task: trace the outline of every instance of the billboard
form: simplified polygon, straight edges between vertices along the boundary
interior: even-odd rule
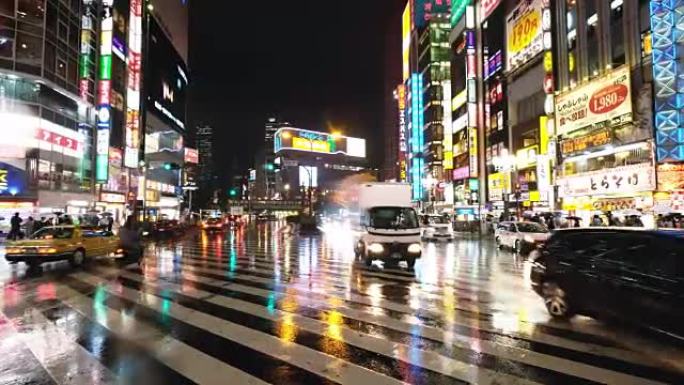
[[[188,83],[187,69],[181,57],[175,50],[172,44],[154,18],[150,17],[150,49],[148,55],[148,61],[149,74],[145,80],[145,84],[147,97],[146,102],[148,110],[155,112],[164,121],[177,131],[184,131],[186,118],[186,99]]]
[[[307,130],[289,127],[283,127],[278,130],[275,135],[274,146],[274,152],[277,153],[284,150],[290,150],[326,154],[340,154],[353,157],[366,158],[366,143],[365,139],[349,137],[327,133]]]
[[[299,166],[299,186],[308,188],[311,187],[315,188],[318,187],[318,174],[317,167],[313,166]]]
[[[112,67],[111,65],[112,59],[113,20],[111,4],[105,3],[103,7],[103,16],[101,22],[99,77],[97,95],[97,123],[95,177],[97,183],[102,184],[106,184],[108,180],[109,150],[111,123],[111,102],[110,98]]]
[[[137,168],[139,159],[140,139],[141,134],[140,125],[140,93],[142,60],[141,62],[142,40],[142,0],[130,0],[129,7],[129,22],[128,47],[128,71],[126,105],[125,142],[125,147],[124,166],[131,168]]]
[[[506,67],[507,71],[513,70],[526,63],[535,56],[543,51],[542,6],[543,8],[542,0],[524,0],[519,3],[511,13],[507,16],[506,21],[507,48],[506,51]]]
[[[555,110],[556,128],[558,135],[564,135],[580,129],[587,128],[601,127],[607,123],[611,125],[631,121],[632,115],[631,89],[629,67],[625,66],[608,74],[602,78],[590,82],[556,98]]]
[[[185,147],[185,154],[184,159],[185,163],[198,164],[199,162],[199,154],[197,149],[196,149]]]
[[[409,0],[404,10],[402,17],[402,65],[403,81],[405,82],[408,78],[410,74],[410,70],[409,59],[410,55],[411,35],[412,26],[411,19],[411,7],[412,1]]]
[[[422,28],[435,16],[433,15],[439,13],[449,16],[451,9],[451,2],[446,0],[413,0],[414,5],[413,14],[413,19],[415,28]]]

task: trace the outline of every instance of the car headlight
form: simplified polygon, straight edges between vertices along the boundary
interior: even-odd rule
[[[525,235],[524,238],[523,238],[525,242],[531,243],[535,243],[535,242],[534,238],[528,235]]]
[[[6,254],[17,254],[22,252],[22,249],[20,248],[7,248],[6,250]]]
[[[379,243],[373,243],[368,246],[368,251],[375,254],[379,254],[383,252],[384,251],[384,247]]]
[[[409,245],[407,249],[408,253],[415,254],[421,253],[422,251],[422,246],[418,243],[414,243],[410,245]]]

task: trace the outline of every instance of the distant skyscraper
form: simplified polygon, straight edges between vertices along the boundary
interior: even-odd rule
[[[264,149],[263,153],[259,153],[256,159],[257,181],[257,191],[260,196],[270,197],[275,193],[276,179],[276,172],[272,166],[275,160],[274,147],[274,141],[275,133],[282,127],[291,125],[287,122],[282,122],[274,117],[270,117],[265,124],[265,136]]]
[[[196,131],[197,145],[199,156],[199,186],[203,193],[208,193],[213,187],[214,164],[213,155],[213,127],[206,125],[202,126],[198,126]]]

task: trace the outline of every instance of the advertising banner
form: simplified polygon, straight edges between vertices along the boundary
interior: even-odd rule
[[[684,164],[661,164],[657,166],[657,182],[658,191],[669,192],[676,190],[684,190]]]
[[[513,70],[525,63],[535,56],[543,51],[542,9],[543,5],[542,0],[522,0],[506,18],[507,53],[506,68],[507,72]]]
[[[199,154],[197,149],[190,148],[186,147],[185,150],[184,162],[186,163],[197,164],[199,163]]]
[[[604,128],[576,138],[563,140],[561,143],[561,151],[563,156],[565,157],[582,152],[586,150],[612,143],[612,138],[611,129]]]
[[[487,17],[494,11],[499,4],[500,4],[501,0],[481,0],[480,3],[481,17],[481,21],[484,22]]]
[[[613,194],[630,194],[638,192],[649,191],[654,190],[656,186],[655,181],[654,169],[650,163],[642,163],[644,164],[633,165],[595,171],[564,177],[558,179],[559,193],[561,197],[574,197]]]
[[[614,125],[632,120],[631,90],[629,68],[625,66],[620,69],[614,71],[602,78],[593,81],[572,91],[557,97],[555,108],[556,129],[558,135],[564,135],[582,128],[590,128],[607,124]]]

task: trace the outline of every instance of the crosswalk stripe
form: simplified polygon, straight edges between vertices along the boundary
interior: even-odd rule
[[[567,339],[573,339],[578,341],[608,346],[617,346],[610,338],[612,337],[602,330],[591,330],[591,335],[586,332],[578,333],[570,324],[562,323],[543,324],[535,323],[529,325],[534,327],[535,332],[543,331],[544,333],[551,334]],[[457,310],[461,316],[474,317],[484,321],[492,321],[492,313],[481,307],[462,302],[463,296],[454,297],[458,302]],[[497,292],[521,293],[519,288],[511,287],[500,287],[500,280],[496,282],[496,288]],[[254,261],[252,257],[238,256],[236,258],[240,260],[248,260],[256,265],[265,265],[269,267],[267,260]],[[188,254],[189,259],[193,259],[207,263],[211,262],[196,255]],[[355,267],[365,278],[369,272],[363,267]],[[541,306],[541,302],[533,295],[531,301],[534,305]],[[424,291],[425,284],[420,282],[421,292]],[[466,284],[470,285],[471,281],[463,281],[461,285]],[[486,293],[491,291],[491,287],[486,289]],[[394,275],[396,271],[394,269],[391,274]],[[296,271],[295,267],[292,271]],[[445,289],[449,287],[447,284]]]
[[[98,361],[80,345],[73,340],[75,336],[47,319],[44,314],[35,308],[31,307],[24,310],[23,314],[18,318],[20,325],[31,325],[28,334],[20,333],[22,341],[26,344],[40,363],[56,382],[61,384],[88,385],[95,383],[102,384],[116,384],[118,380],[115,375]],[[68,361],[64,360],[65,355],[69,357]]]
[[[465,323],[457,319],[450,326],[454,332],[460,335],[471,336],[481,339],[489,339],[545,354],[554,355],[589,364],[619,371],[627,371],[631,374],[650,373],[655,376],[668,376],[661,371],[651,368],[648,359],[642,355],[623,350],[591,345],[579,342],[569,341],[553,336],[547,336],[536,332],[528,336],[521,335],[514,338],[508,336],[509,332],[503,333],[479,324]],[[365,304],[363,299],[355,298],[353,294],[334,293],[330,290],[326,291],[313,288],[289,285],[288,292],[293,290],[304,293],[308,297],[314,296],[325,300],[327,294],[335,294],[340,300],[362,303],[369,306],[376,306],[402,311],[410,319],[416,311],[408,307],[401,309],[402,305],[390,302],[381,302],[370,297]],[[225,276],[224,272],[209,269],[193,268],[193,274],[214,278],[227,282],[238,282],[268,290],[275,290],[281,292],[285,289],[272,285],[274,281],[244,274],[231,278]],[[371,314],[378,313],[371,310]]]
[[[0,360],[0,383],[5,384],[11,384],[20,383],[46,385],[58,384],[52,375],[35,356],[18,330],[14,327],[12,319],[0,312],[0,355],[5,358]]]
[[[477,351],[522,362],[539,367],[565,372],[564,365],[573,366],[581,368],[591,367],[589,373],[594,367],[611,372],[627,371],[630,375],[650,377],[667,381],[680,381],[683,377],[653,368],[646,357],[631,352],[582,344],[572,346],[576,351],[536,342],[528,344],[510,345],[500,336],[490,336],[486,331],[463,333],[456,330],[452,332],[427,326],[418,325],[381,314],[350,308],[342,298],[330,297],[322,299],[314,299],[307,295],[302,295],[291,289],[287,289],[284,298],[294,298],[303,306],[310,306],[314,309],[321,310],[328,309],[337,311],[357,322],[370,323],[448,344],[464,343],[463,348],[469,349],[477,346]],[[259,296],[266,298],[273,298],[273,291],[198,276],[184,281],[188,288],[200,286],[205,290],[215,293],[230,291]],[[132,278],[139,282],[143,280],[139,273],[123,272],[122,276]],[[372,326],[365,329],[373,330],[378,328]],[[602,374],[591,378],[603,378]],[[256,303],[264,302],[261,300],[252,300]],[[477,324],[468,326],[476,329]]]
[[[288,295],[283,301],[296,302],[297,306],[276,305],[276,307],[297,314],[295,325],[305,325],[311,319],[331,319],[330,314],[337,314],[347,319],[344,325],[356,331],[373,330],[379,326],[386,329],[380,334],[387,337],[397,332],[404,333],[393,340],[401,339],[419,345],[429,345],[424,348],[448,356],[450,351],[466,349],[471,354],[477,354],[481,357],[476,361],[482,366],[488,367],[487,361],[505,361],[497,363],[497,368],[505,372],[507,367],[518,367],[514,373],[549,383],[580,383],[579,377],[592,381],[607,381],[626,384],[631,383],[639,384],[648,383],[648,380],[603,369],[561,358],[495,344],[488,341],[466,338],[435,329],[417,327],[386,317],[374,317],[370,319],[362,313],[318,301],[314,303],[299,303],[300,299]],[[209,285],[201,285],[210,292],[195,288],[184,292],[186,294],[225,306],[249,312],[263,317],[263,306],[270,296],[269,292],[261,293],[262,298],[255,300],[235,292],[235,285],[215,287],[213,291]],[[153,283],[139,275],[128,272],[123,272],[124,279],[158,287],[174,287],[176,291],[182,291],[183,285],[159,281]],[[361,329],[352,326],[356,324],[365,324]],[[437,346],[428,340],[441,342]],[[450,355],[460,356],[459,361],[464,358],[454,352]],[[558,376],[563,372],[570,377]],[[344,341],[349,342],[349,338],[345,336]],[[470,350],[477,345],[477,351]],[[510,361],[519,361],[520,365]],[[236,296],[237,300],[228,299]],[[424,340],[417,342],[416,338]],[[362,342],[363,346],[369,345]]]
[[[435,324],[434,320],[439,320],[438,324],[442,324],[446,327],[452,324],[459,324],[458,320],[463,318],[454,316],[452,320],[443,320],[443,314],[438,314],[422,309],[417,309],[396,302],[383,299],[379,299],[375,296],[357,296],[354,293],[341,289],[337,291],[332,290],[324,291],[323,293],[319,290],[310,290],[306,287],[299,285],[290,285],[294,288],[311,291],[318,294],[334,294],[343,298],[348,302],[352,302],[367,306],[376,307],[395,312],[403,313],[411,317],[418,315],[419,320],[425,317],[431,322],[428,323]],[[254,276],[249,270],[243,270],[244,273],[234,277],[227,277],[224,271],[199,266],[193,263],[184,262],[180,264],[191,267],[201,274],[209,274],[210,277],[220,276],[221,279],[250,284],[273,285],[273,279],[260,276]],[[508,334],[517,335],[519,334],[521,338],[527,339],[531,338],[535,341],[539,336],[543,337],[549,335],[547,328],[536,326],[528,334],[522,330],[519,332],[508,332]],[[465,310],[478,314],[485,314],[492,315],[484,310],[473,306],[464,306],[453,302],[454,310],[458,313]],[[487,327],[480,322],[476,322],[478,328],[487,331],[494,333],[499,333],[495,330]],[[556,338],[563,346],[565,341],[572,342],[564,338]],[[589,340],[593,346],[593,340],[587,337],[582,340]],[[586,345],[582,345],[581,350],[586,350]],[[474,322],[470,322],[466,324],[471,327]],[[468,317],[472,321],[479,321],[479,320]],[[552,333],[549,337],[553,337]]]
[[[166,370],[152,367],[145,371],[138,371],[134,378],[129,378],[126,383],[171,383],[175,384],[188,383],[214,384],[219,385],[225,383],[224,378],[231,378],[241,384],[260,385],[267,384],[258,379],[227,365],[216,359],[178,340],[159,331],[124,311],[110,308],[87,297],[67,286],[60,284],[57,288],[57,299],[90,321],[125,339],[119,345],[123,348],[121,354],[130,355],[134,357],[140,357],[144,354],[131,352],[137,346],[142,346],[147,354],[152,354],[157,361],[184,377],[174,376]],[[118,357],[115,364],[120,367],[126,362],[126,357]],[[78,324],[87,323],[83,321]]]
[[[403,382],[380,374],[300,345],[284,343],[278,338],[268,335],[245,326],[223,320],[212,315],[197,311],[175,302],[171,303],[157,296],[122,287],[120,293],[107,286],[102,286],[110,296],[106,306],[133,306],[139,315],[149,319],[168,322],[172,333],[183,333],[182,329],[195,328],[191,336],[201,340],[203,351],[212,349],[225,355],[227,351],[239,351],[238,344],[243,346],[242,361],[258,361],[266,358],[243,356],[249,353],[246,349],[252,350],[294,366],[289,368],[291,378],[289,382],[281,376],[277,376],[277,384],[294,383],[299,384],[304,383],[337,382],[348,383],[399,384]],[[77,280],[92,288],[94,284],[103,283],[107,281],[91,276],[87,278],[80,275],[73,275],[66,280]],[[283,374],[277,371],[271,372],[264,368],[265,364],[260,362],[262,375]],[[301,368],[297,374],[292,374],[294,367]],[[78,286],[73,282],[69,282],[70,287]],[[254,362],[248,364],[253,366]]]
[[[385,338],[375,337],[349,326],[344,320],[343,314],[333,309],[326,312],[322,312],[309,308],[309,316],[302,315],[306,310],[299,306],[295,309],[285,306],[288,310],[282,310],[282,306],[276,304],[271,310],[267,306],[267,297],[254,302],[243,300],[245,296],[235,295],[231,296],[222,294],[226,294],[227,289],[222,293],[218,291],[205,291],[196,288],[182,293],[194,298],[212,303],[222,307],[274,321],[286,320],[293,323],[303,331],[308,331],[325,338],[332,338],[348,346],[355,346],[417,365],[427,369],[444,372],[443,374],[457,377],[465,381],[476,381],[472,377],[472,373],[479,372],[478,383],[488,383],[484,379],[482,372],[488,372],[487,366],[482,357],[477,361],[481,364],[479,369],[474,365],[466,365],[462,362],[449,359],[449,357],[418,347],[429,341],[407,333],[392,333],[404,337],[406,341],[386,341]],[[166,289],[171,288],[176,292],[182,291],[182,285],[159,281],[155,282],[125,279],[135,286],[141,283],[148,288]],[[502,370],[498,373],[493,371],[489,372],[491,377],[507,383],[513,381],[516,377],[507,377],[506,370]],[[570,377],[562,377],[566,383],[574,383]],[[512,362],[505,362],[500,365],[517,366]],[[529,369],[535,370],[529,367],[515,372],[524,373]],[[546,379],[554,378],[553,374],[547,374]],[[350,320],[358,324],[364,321]],[[349,353],[350,358],[357,355]],[[414,352],[407,356],[405,352]],[[243,297],[239,300],[232,297]],[[431,346],[437,346],[434,342]]]

